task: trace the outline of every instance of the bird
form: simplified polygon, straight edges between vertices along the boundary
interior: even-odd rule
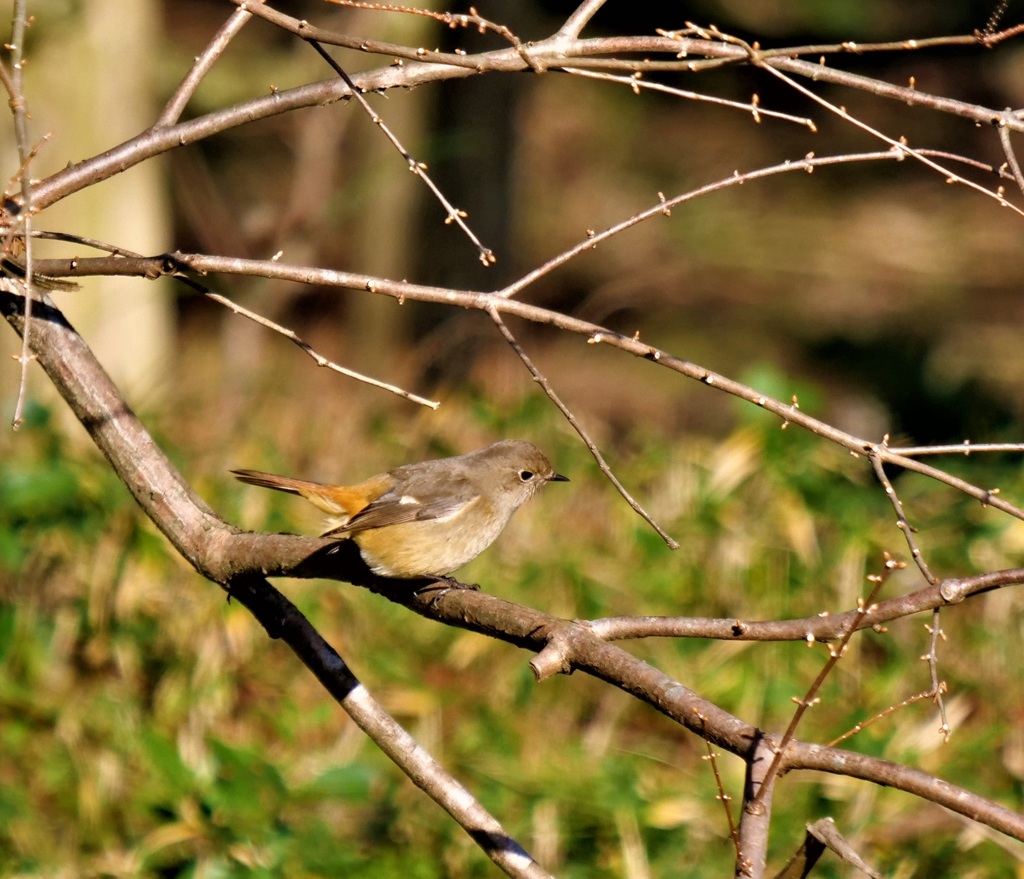
[[[532,443],[521,440],[503,440],[466,454],[402,465],[352,486],[327,484],[247,469],[231,470],[232,474],[244,483],[299,495],[328,515],[327,526],[321,536],[353,540],[370,570],[378,576],[398,579],[445,578],[478,556],[500,535],[513,513],[548,482],[569,482],[566,476],[556,473],[548,458]]]

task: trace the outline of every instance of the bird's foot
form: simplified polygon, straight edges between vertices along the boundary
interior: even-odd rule
[[[430,602],[432,605],[450,591],[455,590],[463,590],[480,591],[480,584],[465,584],[452,577],[447,576],[438,577],[432,582],[415,590],[414,594],[418,597],[432,593],[430,596]]]

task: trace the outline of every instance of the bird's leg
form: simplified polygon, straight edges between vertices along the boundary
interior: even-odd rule
[[[432,605],[451,590],[464,590],[479,591],[480,587],[479,584],[465,584],[450,576],[442,576],[437,578],[432,582],[415,590],[414,595],[419,596],[431,593],[436,593],[430,596],[430,602]]]

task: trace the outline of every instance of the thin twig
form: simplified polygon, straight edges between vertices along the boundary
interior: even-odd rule
[[[164,255],[154,258],[146,258],[133,252],[98,240],[58,233],[38,233],[43,236],[59,240],[70,241],[110,252],[113,258],[100,260],[76,259],[70,261],[75,267],[88,266],[92,263],[98,264],[96,274],[110,275],[129,274],[152,279],[161,276],[172,277],[197,292],[238,314],[284,336],[311,357],[317,365],[416,403],[437,410],[441,402],[425,398],[396,386],[344,367],[322,355],[290,329],[241,306],[185,274],[180,263],[172,256]],[[67,260],[48,261],[59,266],[70,267]],[[118,271],[122,263],[128,271]],[[77,277],[87,273],[73,274]]]
[[[865,43],[846,41],[839,43],[808,44],[764,49],[753,43],[753,47],[762,60],[792,59],[804,56],[841,55],[862,55],[876,53],[919,52],[925,49],[977,46],[979,41],[978,33],[924,38],[907,38],[899,40]],[[693,47],[693,36],[705,41],[714,42],[724,40],[738,46],[743,45],[741,41],[729,37],[713,25],[702,27],[690,22],[686,28],[673,30],[658,28],[654,32],[683,44],[686,54],[699,54]],[[985,46],[1003,41],[1020,33],[1021,25],[1003,31],[983,34]],[[718,63],[734,63],[745,58],[735,56],[713,59]]]
[[[879,452],[886,444],[883,439],[882,446],[872,449],[868,455],[877,478],[897,515],[897,526],[903,533],[914,560],[922,574],[930,585],[938,582],[938,578],[931,572],[913,536],[916,530],[910,523],[906,515],[902,504],[895,490],[884,469],[884,465]]]
[[[372,386],[389,392],[408,400],[435,410],[439,407],[440,403],[416,395],[403,389],[346,368],[323,356],[291,330],[241,306],[224,296],[207,290],[205,296],[229,309],[233,312],[280,334],[291,341],[314,360],[318,366],[327,368],[340,374]]]
[[[977,486],[934,467],[922,463],[913,458],[911,458],[871,445],[864,449],[866,454],[876,449],[886,462],[928,476],[946,484],[976,499],[984,506],[990,506],[1007,513],[1024,521],[1024,510],[999,498],[999,488],[988,489]]]
[[[15,192],[16,188],[20,188],[22,175],[26,173],[28,168],[43,146],[52,136],[49,132],[40,137],[27,156],[20,164],[9,180],[3,192],[5,199]],[[7,77],[5,69],[0,64],[0,77],[4,82],[9,95],[16,94],[13,90],[13,82]]]
[[[781,174],[797,172],[812,173],[818,168],[872,161],[905,161],[905,150],[899,149],[817,157],[813,153],[797,160],[788,160],[779,164],[742,173],[736,171],[731,175],[670,198],[661,197],[656,204],[600,231],[588,230],[585,239],[557,255],[497,292],[502,297],[510,298],[562,265],[594,248],[600,243],[632,227],[657,216],[670,216],[672,209],[686,202],[726,189]],[[917,150],[921,156],[931,155],[937,151]],[[970,160],[962,158],[965,163],[976,164]],[[987,170],[995,171],[990,165]]]
[[[757,52],[751,48],[751,58],[755,64],[844,120],[888,144],[894,149],[900,150],[930,168],[944,175],[947,183],[958,183],[997,201],[1001,205],[1024,217],[1024,210],[1009,202],[1000,191],[993,191],[958,174],[933,160],[922,151],[909,146],[904,138],[893,139],[849,113],[844,107],[835,105],[796,81],[773,65],[761,63],[756,60]],[[1000,127],[1005,130],[1005,123]]]
[[[605,460],[601,452],[572,412],[559,397],[546,378],[535,365],[503,321],[498,311],[492,307],[486,311],[507,342],[523,363],[544,392],[581,438],[594,458],[602,472],[634,511],[648,523],[671,549],[678,549],[679,545],[651,516],[634,498],[615,475]]]
[[[238,7],[215,35],[204,51],[196,58],[191,69],[173,94],[154,124],[157,127],[171,125],[177,122],[188,103],[213,65],[221,56],[234,37],[251,18],[253,14],[243,7]]]
[[[1024,443],[981,443],[975,444],[966,439],[962,444],[938,445],[910,447],[888,447],[891,451],[897,454],[908,457],[944,454],[959,454],[966,457],[974,453],[1024,453]]]
[[[33,359],[30,340],[33,296],[32,225],[33,204],[31,175],[29,169],[32,152],[29,140],[26,104],[23,85],[24,49],[28,19],[27,0],[15,0],[12,30],[11,59],[11,97],[10,104],[13,114],[17,146],[21,163],[20,177],[22,201],[19,223],[24,232],[24,326],[21,349],[18,359],[21,370],[17,399],[12,420],[12,429],[17,432],[24,420],[24,409],[27,395],[28,369]]]
[[[850,640],[859,627],[859,621],[873,612],[875,598],[893,571],[904,567],[904,563],[897,561],[885,552],[883,570],[881,574],[868,576],[869,581],[873,583],[873,587],[867,599],[859,599],[855,621],[846,631],[836,647],[831,648],[828,659],[802,699],[794,698],[797,708],[786,730],[776,748],[772,762],[753,801],[754,808],[766,796],[781,765],[786,748],[794,738],[796,730],[803,716],[809,708],[820,701],[817,694],[825,680],[843,656]]]
[[[467,213],[451,204],[427,173],[427,167],[425,163],[418,161],[409,153],[383,120],[370,106],[363,95],[363,90],[357,86],[347,73],[315,39],[305,40],[317,51],[345,83],[351,91],[353,97],[368,116],[383,132],[389,141],[402,156],[410,170],[424,182],[446,211],[445,224],[456,223],[477,249],[480,262],[485,266],[493,265],[496,261],[496,257],[492,250],[484,246],[465,221]]]
[[[916,530],[911,526],[896,492],[884,470],[884,466],[876,448],[868,453],[877,477],[882,485],[898,517],[898,526],[904,534],[916,564],[925,578],[933,585],[940,581],[933,575],[923,557],[913,535]],[[940,731],[948,742],[950,730],[943,694],[946,688],[939,679],[938,670],[938,640],[942,635],[940,623],[940,608],[936,606],[933,610],[932,624],[929,628],[931,635],[929,650],[922,658],[928,662],[933,694],[941,718]]]
[[[440,402],[427,399],[396,386],[346,368],[323,356],[310,345],[299,337],[294,331],[237,304],[227,297],[215,292],[179,271],[171,271],[169,274],[212,300],[238,314],[287,338],[314,360],[318,366],[327,368],[347,377],[394,394],[410,401],[436,410],[440,406]]]
[[[498,24],[482,17],[473,9],[468,13],[457,13],[417,8],[393,4],[368,2],[364,0],[324,0],[344,7],[405,14],[426,17],[447,25],[451,28],[461,27],[466,28],[475,28],[481,33],[488,31],[495,33],[508,41],[515,48],[522,46],[520,41],[508,26]]]
[[[969,597],[1002,588],[1024,584],[1024,569],[1009,569],[961,578],[949,578],[933,586],[877,602],[869,620],[856,611],[779,620],[745,620],[733,618],[710,618],[667,616],[622,616],[587,620],[583,624],[597,637],[610,641],[646,638],[694,638],[730,641],[831,641],[841,638],[851,625],[883,631],[885,623],[951,604],[961,603]]]
[[[897,515],[897,526],[903,533],[915,562],[925,579],[933,586],[940,581],[930,570],[914,538],[915,528],[910,524],[898,495],[884,470],[884,465],[876,448],[868,454],[875,473]],[[940,608],[936,607],[933,611],[932,634],[929,651],[922,658],[928,662],[934,699],[939,711],[941,719],[940,730],[948,742],[949,734],[949,725],[943,695],[944,687],[940,686],[938,671],[937,639],[940,632]],[[882,444],[883,448],[888,440],[887,436]]]
[[[989,17],[984,28],[981,32],[982,36],[987,38],[992,36],[996,31],[1009,5],[1009,0],[999,0]]]
[[[943,694],[946,689],[945,683],[940,681],[938,675],[938,641],[945,638],[940,625],[941,608],[937,607],[933,609],[931,625],[926,627],[930,633],[929,651],[921,658],[928,662],[934,699],[940,715],[940,725],[939,732],[944,736],[944,741],[948,742],[951,735],[951,728],[947,716]]]
[[[866,720],[856,724],[849,730],[827,743],[827,747],[833,747],[850,738],[877,722],[901,710],[925,699],[933,698],[940,690],[944,691],[945,684],[940,683],[937,687],[911,696],[896,704],[890,706]]]
[[[739,835],[730,804],[732,799],[725,790],[724,783],[719,770],[716,753],[712,744],[708,737],[703,735],[707,753],[702,759],[710,762],[718,791],[717,799],[722,802],[730,832],[730,837],[733,843],[737,859],[742,858]],[[697,717],[704,724],[707,720],[701,713],[697,712]]]
[[[605,72],[566,67],[565,72],[576,76],[628,85],[637,95],[642,90],[655,91],[677,97],[738,109],[752,114],[756,122],[760,122],[760,117],[768,117],[796,123],[816,132],[817,126],[812,119],[761,108],[756,97],[748,104],[706,94],[677,88],[658,82],[642,79],[639,71],[628,77]]]

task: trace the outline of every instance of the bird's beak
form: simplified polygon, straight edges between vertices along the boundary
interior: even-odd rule
[[[570,481],[569,477],[559,474],[554,474],[549,481],[562,482],[566,482]]]

